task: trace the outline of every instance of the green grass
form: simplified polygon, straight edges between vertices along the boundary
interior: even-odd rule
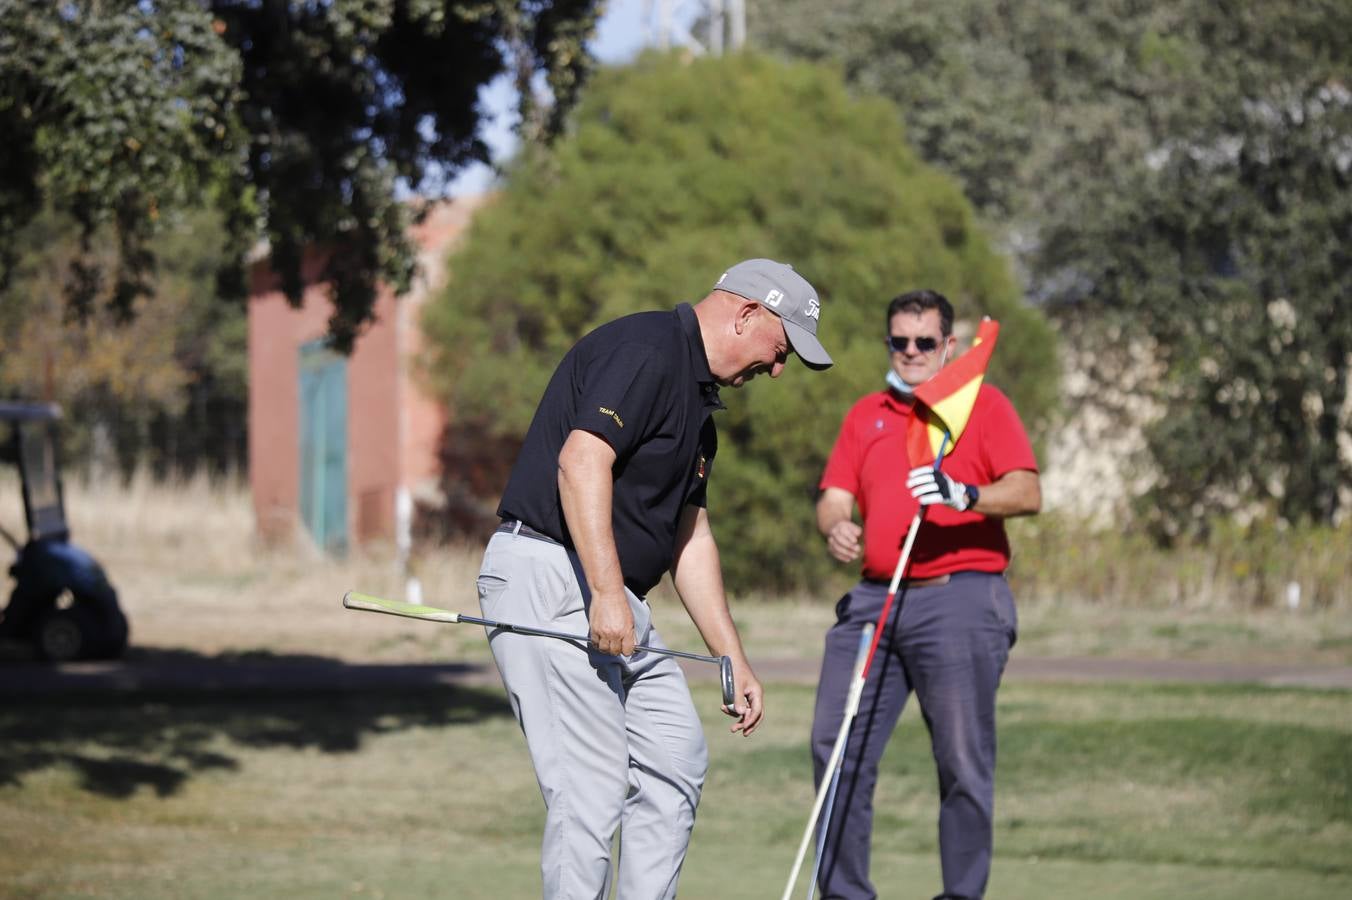
[[[538,896],[537,851],[542,808],[520,735],[498,691],[446,690],[403,695],[339,694],[68,700],[10,705],[0,712],[0,896],[22,898],[408,897],[509,898]],[[1225,686],[1053,685],[1015,682],[1002,690],[996,863],[991,898],[1326,898],[1352,892],[1352,693]],[[711,684],[694,689],[705,718],[713,764],[681,887],[685,898],[778,896],[812,802],[805,737],[813,698],[808,686],[773,686],[766,728],[750,740],[726,734]],[[938,890],[934,776],[923,726],[911,707],[890,747],[876,803],[875,875],[884,897],[929,897]]]
[[[1307,665],[1352,665],[1352,616],[1346,610],[1213,608],[1197,609],[1041,601],[1018,597],[1019,639],[1013,655],[1020,658],[1086,656],[1124,659],[1155,659]],[[816,597],[786,600],[735,597],[731,606],[754,666],[760,659],[820,659],[825,633],[834,620],[835,595],[824,594]],[[674,597],[663,594],[653,600],[654,617],[668,646],[701,648],[700,637]],[[459,652],[478,652],[471,645]]]

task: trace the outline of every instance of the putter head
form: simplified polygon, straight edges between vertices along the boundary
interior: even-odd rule
[[[736,696],[735,683],[733,673],[732,662],[729,656],[722,656],[719,661],[720,677],[723,704],[730,709],[735,705]]]

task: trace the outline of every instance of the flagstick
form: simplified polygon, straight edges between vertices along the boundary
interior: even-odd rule
[[[841,760],[852,724],[857,714],[866,677],[910,555],[923,515],[923,506],[913,518],[881,615],[874,629],[867,655],[858,666],[847,698],[845,714],[820,786],[783,895],[781,900],[790,900],[794,887],[817,821],[826,799],[836,781],[835,771]]]
[[[843,740],[839,757],[841,764],[834,767],[830,782],[830,788],[822,815],[814,857],[814,863],[808,885],[807,900],[812,900],[815,893],[816,882],[823,856],[840,777],[843,767],[844,755],[848,747],[848,734],[851,729],[847,729],[838,736],[838,740]],[[862,689],[863,681],[859,676],[863,667],[866,653],[872,645],[872,637],[877,627],[871,623],[865,625],[861,632],[852,682]]]
[[[845,714],[819,789],[784,892],[780,900],[790,900],[812,833],[829,793],[834,804],[834,795],[837,784],[836,769],[841,761],[853,721],[857,714],[865,681],[910,557],[919,528],[926,508],[921,505],[913,518],[880,615],[875,627],[867,656],[857,668],[847,699]],[[941,442],[934,464],[936,472],[940,469],[951,436],[946,432]],[[814,880],[817,871],[814,865]]]

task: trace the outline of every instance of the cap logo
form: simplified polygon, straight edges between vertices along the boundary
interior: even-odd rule
[[[771,289],[765,297],[764,304],[773,308],[777,308],[780,304],[784,296],[783,292],[777,289]]]
[[[816,298],[809,298],[804,314],[809,318],[819,321],[820,304]]]

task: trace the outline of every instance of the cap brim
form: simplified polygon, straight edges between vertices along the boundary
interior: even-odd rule
[[[833,361],[818,340],[815,335],[793,322],[784,318],[783,323],[786,335],[792,349],[802,360],[805,365],[814,370],[825,370],[833,365]]]

